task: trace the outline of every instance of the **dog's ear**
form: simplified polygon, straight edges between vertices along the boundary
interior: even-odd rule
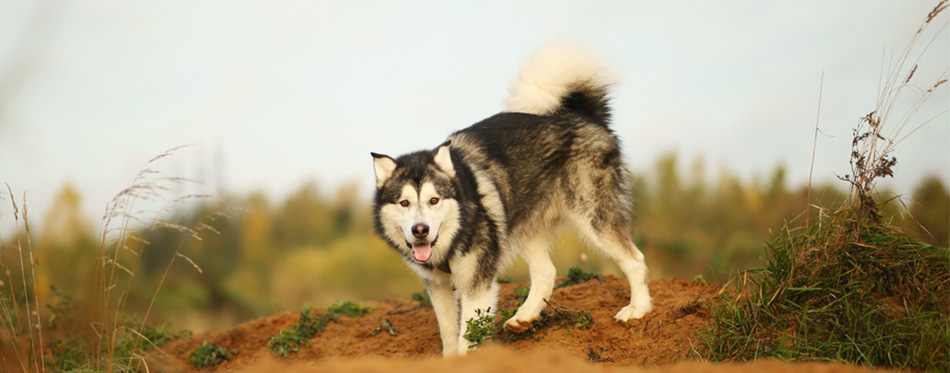
[[[446,141],[436,149],[434,157],[434,161],[437,166],[445,173],[450,177],[455,177],[455,172],[454,166],[452,163],[449,145],[450,145],[450,141]]]
[[[386,181],[391,177],[397,165],[395,161],[390,157],[386,155],[374,153],[370,152],[374,159],[374,166],[377,183],[377,189],[381,188]]]

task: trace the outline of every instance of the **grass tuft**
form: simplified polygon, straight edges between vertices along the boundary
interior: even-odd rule
[[[584,272],[581,268],[571,267],[568,272],[568,278],[558,283],[555,288],[560,288],[569,286],[574,285],[585,282],[595,278],[602,281],[604,280],[603,274],[596,274],[589,272]]]
[[[202,345],[197,348],[189,355],[189,359],[194,367],[199,368],[211,367],[216,366],[227,360],[229,360],[230,356],[229,352],[224,348],[204,341]]]
[[[894,73],[890,74],[875,111],[865,116],[854,131],[850,160],[851,174],[840,178],[851,186],[848,203],[813,220],[806,215],[803,227],[788,223],[772,236],[766,247],[763,267],[747,271],[732,281],[736,291],[720,296],[721,304],[713,307],[713,319],[707,330],[700,335],[701,347],[699,352],[705,359],[717,361],[748,360],[769,357],[800,361],[805,360],[836,361],[880,367],[950,372],[950,250],[918,242],[881,212],[891,199],[880,200],[874,184],[880,178],[893,176],[897,160],[893,152],[908,121],[933,91],[923,91],[909,113],[896,117],[892,109],[901,91],[915,76],[917,66],[901,70],[909,52],[909,46]],[[947,7],[947,0],[942,0],[911,41],[916,41],[928,22]],[[888,137],[881,133],[888,118],[896,118],[895,129]],[[938,87],[946,77],[946,71],[933,86]]]

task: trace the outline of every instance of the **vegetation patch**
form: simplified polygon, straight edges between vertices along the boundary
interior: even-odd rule
[[[569,269],[567,280],[560,281],[555,288],[561,288],[585,282],[595,278],[599,280],[603,281],[604,278],[602,274],[597,274],[586,272],[579,268],[573,267]]]
[[[268,347],[272,353],[281,356],[288,356],[290,353],[299,351],[300,346],[304,344],[317,333],[322,332],[330,321],[334,321],[338,317],[329,312],[318,314],[311,316],[311,308],[307,307],[300,311],[300,317],[297,324],[287,329],[282,330],[268,341]]]
[[[351,317],[361,317],[373,311],[379,307],[373,308],[364,307],[358,303],[354,303],[350,301],[339,302],[329,307],[327,313],[337,317],[344,315]]]
[[[205,342],[189,355],[189,359],[194,367],[200,368],[216,366],[229,359],[229,353],[225,348],[203,341]]]
[[[300,317],[296,325],[282,330],[268,341],[269,350],[274,354],[285,357],[292,353],[299,351],[300,347],[316,334],[324,331],[325,327],[332,321],[337,321],[341,316],[361,317],[375,310],[350,301],[336,303],[328,308],[328,312],[311,315],[312,308],[307,307],[300,311]]]
[[[417,301],[426,305],[432,305],[431,299],[426,289],[421,292],[411,293],[411,299]]]
[[[734,280],[734,292],[721,296],[721,305],[712,307],[713,319],[708,329],[700,336],[702,357],[714,361],[751,360],[768,357],[799,361],[828,360],[879,367],[928,371],[950,371],[950,250],[920,242],[882,212],[893,198],[883,198],[874,187],[876,178],[893,177],[897,160],[892,152],[896,142],[881,134],[883,123],[902,89],[909,86],[917,66],[906,72],[888,77],[878,109],[865,116],[854,132],[850,162],[852,173],[840,178],[849,184],[851,190],[846,204],[814,219],[805,214],[803,226],[793,227],[789,221],[767,244],[763,267],[747,271]],[[939,3],[918,32],[918,36],[932,18],[948,6],[945,0]],[[948,80],[942,79],[920,95],[918,105],[936,88]],[[898,116],[897,132],[906,126],[911,114]]]

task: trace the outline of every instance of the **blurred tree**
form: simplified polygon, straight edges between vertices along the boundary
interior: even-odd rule
[[[914,200],[910,213],[929,234],[921,231],[921,238],[931,244],[942,247],[948,247],[948,230],[950,230],[950,192],[940,179],[931,175],[923,180],[913,193]],[[910,227],[920,233],[920,227]]]
[[[35,244],[36,260],[42,264],[37,266],[38,278],[37,289],[41,299],[45,299],[53,285],[60,289],[60,293],[74,297],[91,297],[94,291],[95,263],[98,247],[91,225],[82,214],[80,194],[73,185],[67,183],[60,190],[46,214],[44,218],[44,230]]]
[[[327,244],[332,237],[333,227],[333,213],[329,205],[320,198],[316,183],[308,182],[289,197],[274,217],[273,232],[273,242],[278,249],[291,249],[301,246],[309,245],[320,246]]]

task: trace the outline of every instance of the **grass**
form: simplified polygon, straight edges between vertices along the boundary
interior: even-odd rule
[[[798,226],[788,222],[767,244],[763,267],[747,271],[733,280],[734,292],[722,295],[720,305],[714,306],[712,322],[701,336],[700,358],[716,361],[752,360],[769,356],[789,360],[838,361],[875,367],[948,372],[950,365],[950,250],[918,242],[881,212],[895,199],[882,199],[875,189],[876,179],[893,176],[897,160],[893,152],[914,113],[935,89],[947,81],[946,70],[928,90],[919,89],[920,95],[907,114],[898,116],[892,109],[901,92],[911,81],[918,66],[904,67],[910,50],[909,46],[893,74],[889,74],[876,110],[867,115],[854,131],[850,161],[852,174],[840,178],[851,186],[847,203],[814,219],[805,213],[805,225]],[[918,39],[928,23],[948,6],[946,0],[939,2],[918,31],[911,44]],[[897,116],[896,130],[885,136],[881,130]]]
[[[573,267],[569,269],[569,270],[567,279],[562,281],[557,284],[555,288],[560,288],[569,286],[585,282],[595,278],[602,281],[604,280],[603,274],[597,274],[586,272],[579,268]]]
[[[214,367],[231,358],[229,352],[224,348],[204,341],[202,345],[197,348],[189,355],[189,359],[192,365],[197,368]]]
[[[567,327],[575,327],[581,330],[585,330],[594,323],[590,310],[584,311],[573,310],[555,306],[548,303],[549,310],[545,309],[529,330],[522,333],[513,333],[504,328],[504,323],[513,316],[528,297],[531,288],[524,286],[520,286],[513,289],[516,299],[514,306],[506,310],[499,308],[497,317],[476,309],[477,317],[467,321],[467,327],[464,338],[474,343],[471,347],[475,347],[491,340],[496,340],[506,343],[533,338],[540,338],[541,336],[538,332],[548,328],[560,329]],[[567,279],[560,282],[556,288],[570,286],[594,279],[603,280],[603,275],[586,272],[578,268],[570,268]]]
[[[327,312],[312,315],[311,308],[305,308],[300,311],[300,317],[295,325],[287,329],[282,330],[268,341],[268,347],[272,354],[284,357],[299,351],[300,347],[308,343],[307,341],[318,333],[323,332],[325,328],[331,321],[336,322],[341,316],[356,317],[361,317],[375,310],[349,301],[337,303],[328,308]],[[396,332],[389,327],[390,334]]]
[[[76,370],[89,371],[126,371],[149,370],[143,352],[188,334],[171,332],[167,326],[151,327],[148,322],[152,307],[165,279],[176,258],[182,258],[199,272],[200,268],[180,251],[186,240],[200,240],[202,235],[213,229],[202,223],[189,228],[165,220],[165,216],[178,212],[179,206],[191,200],[208,197],[200,195],[188,195],[171,199],[155,212],[140,208],[141,203],[166,201],[174,186],[193,181],[174,177],[163,177],[153,168],[158,161],[171,155],[182,147],[178,147],[150,159],[132,181],[132,185],[119,193],[108,203],[101,221],[95,255],[79,257],[93,261],[90,266],[72,262],[77,290],[90,285],[91,301],[80,312],[76,312],[72,296],[51,286],[52,301],[41,310],[37,278],[38,268],[31,236],[26,193],[18,204],[11,187],[7,185],[14,221],[19,232],[11,245],[0,237],[0,269],[5,277],[0,284],[0,343],[11,352],[7,357],[12,358],[21,371],[35,372]],[[181,233],[181,242],[168,264],[162,280],[155,289],[144,315],[139,320],[127,317],[127,305],[140,261],[134,259],[150,248],[148,238],[151,232],[168,229]],[[13,258],[6,255],[11,247],[15,253]],[[83,272],[82,268],[92,268],[91,273]],[[95,279],[87,284],[82,279]]]

